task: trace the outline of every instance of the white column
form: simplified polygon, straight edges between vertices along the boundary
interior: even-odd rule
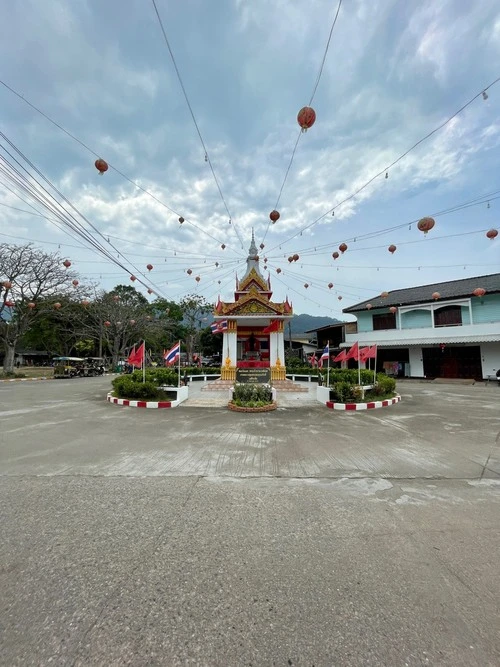
[[[268,335],[270,335],[270,364],[272,368],[276,365],[276,361],[278,357],[279,348],[278,337],[280,332],[272,332]],[[283,361],[280,356],[280,358],[283,364]]]
[[[285,360],[284,335],[284,331],[279,331],[281,332],[277,332],[277,340],[278,356],[283,366],[285,365]]]
[[[237,362],[237,331],[226,331],[223,335],[223,361],[224,363],[228,357],[231,361],[231,366],[236,366]]]

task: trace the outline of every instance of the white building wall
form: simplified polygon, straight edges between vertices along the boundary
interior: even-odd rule
[[[486,379],[488,376],[495,375],[498,369],[500,369],[500,342],[493,343],[481,343],[481,355],[483,379]]]
[[[225,331],[223,335],[223,349],[222,351],[223,363],[228,356],[231,360],[231,365],[236,367],[237,359],[237,332],[229,332]]]
[[[413,346],[409,348],[409,351],[410,377],[423,377],[424,375],[423,361],[422,352],[422,348],[418,346]]]

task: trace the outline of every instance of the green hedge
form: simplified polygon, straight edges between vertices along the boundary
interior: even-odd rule
[[[332,383],[332,375],[330,371],[330,382],[331,396],[332,400],[344,403],[350,402],[354,403],[363,400],[361,390],[357,387],[358,383],[358,377],[357,370],[349,369],[343,369],[338,371],[338,375],[334,376],[334,380]],[[396,385],[395,379],[379,372],[376,377],[376,383],[373,388],[365,393],[364,401],[380,400],[392,397],[395,393]],[[373,372],[365,370],[361,370],[361,383],[366,385],[373,384]],[[353,382],[353,372],[356,376]]]
[[[337,383],[342,382],[348,383],[352,385],[357,385],[359,378],[357,369],[330,369],[329,376],[330,387]],[[365,369],[361,369],[360,374],[361,384],[366,385],[373,384],[374,375],[372,371]],[[326,382],[326,371],[323,370],[323,376]]]
[[[115,396],[119,398],[146,400],[162,400],[165,396],[155,383],[150,381],[142,382],[135,381],[130,374],[115,378],[112,382]]]
[[[290,367],[287,362],[286,367],[286,373],[289,375],[293,374],[296,375],[307,375],[316,376],[321,373],[321,369],[310,367],[312,366],[296,366]]]

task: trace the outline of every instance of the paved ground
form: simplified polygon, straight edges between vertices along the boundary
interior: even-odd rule
[[[0,542],[1,665],[316,665],[500,665],[500,570],[500,458],[499,435],[500,391],[498,387],[402,384],[403,402],[388,409],[357,413],[335,412],[310,402],[257,416],[233,413],[222,408],[184,407],[174,410],[137,410],[106,404],[103,399],[110,378],[0,385],[0,506],[3,538]]]

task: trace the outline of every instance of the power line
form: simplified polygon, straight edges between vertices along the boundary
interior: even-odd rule
[[[478,98],[483,96],[484,93],[500,81],[500,76],[485,87],[484,87],[448,118],[427,134],[416,142],[396,159],[373,176],[365,183],[353,192],[323,214],[307,225],[303,227],[294,234],[284,241],[277,245],[284,245],[301,234],[315,225],[328,215],[329,215],[341,206],[354,198],[364,190],[379,177],[388,174],[391,168],[403,160],[406,156],[431,137],[447,125],[474,102]],[[275,249],[276,246],[269,251]]]
[[[175,58],[161,17],[155,0],[151,0],[154,8],[161,31],[171,59],[180,85],[189,111],[205,155],[205,159],[209,166],[218,190],[220,197],[233,228],[239,240],[243,250],[243,242],[235,222],[232,219],[226,200],[224,196],[207,148],[202,135],[193,110]]]
[[[86,150],[95,157],[100,158],[100,154],[95,151],[84,142],[78,138],[53,119],[27,99],[24,95],[22,95],[2,80],[0,78],[0,84],[2,85],[19,99],[25,103],[49,122],[75,141]],[[132,179],[114,165],[107,161],[108,167],[114,171],[137,189],[144,193],[177,217],[182,217],[179,213],[173,209],[151,192]],[[188,218],[184,217],[184,221],[219,244],[222,242],[204,228],[198,225]],[[237,254],[241,254],[238,250]]]
[[[339,1],[334,19],[332,23],[319,70],[311,95],[308,106],[311,106],[317,90],[322,74],[329,48],[332,36],[339,14],[342,3],[342,0]],[[303,132],[300,130],[290,157],[289,163],[286,170],[285,175],[280,188],[277,199],[274,206],[274,210],[278,209],[282,194],[291,169],[298,145]],[[271,224],[269,220],[262,241],[264,243]]]

